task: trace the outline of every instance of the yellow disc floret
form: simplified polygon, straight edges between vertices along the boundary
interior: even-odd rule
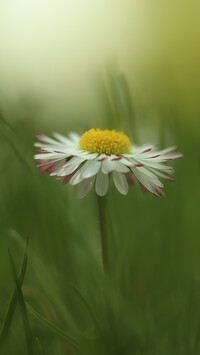
[[[113,154],[115,155],[119,155],[125,153],[129,153],[131,145],[132,145],[130,140],[124,133],[115,131],[116,130],[108,130],[94,129],[92,128],[84,133],[81,137],[79,143],[79,147],[84,150],[92,153],[96,153],[109,155]]]

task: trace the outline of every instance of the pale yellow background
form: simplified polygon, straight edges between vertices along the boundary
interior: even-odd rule
[[[200,1],[152,0],[48,0],[0,0],[0,104],[6,110],[19,102],[21,97],[29,95],[42,102],[42,111],[41,118],[46,119],[63,119],[65,113],[71,114],[79,120],[81,111],[85,120],[87,115],[97,117],[101,114],[97,81],[102,79],[106,70],[112,67],[117,71],[125,73],[130,87],[136,109],[144,105],[149,115],[155,115],[159,107],[175,106],[178,111],[186,118],[198,119],[199,105],[199,83],[200,75],[199,71],[200,53],[199,47],[200,35]],[[71,119],[69,114],[66,119]]]

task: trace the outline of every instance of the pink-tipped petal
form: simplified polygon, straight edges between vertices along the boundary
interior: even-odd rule
[[[44,135],[40,134],[36,135],[35,134],[34,138],[40,141],[43,141]]]
[[[36,163],[41,164],[45,162],[47,160],[42,159],[38,159],[34,158],[33,161],[38,162]]]
[[[157,155],[149,157],[146,158],[148,159],[153,159],[161,156],[162,155],[158,154]]]
[[[174,182],[175,180],[175,179],[167,176],[165,179],[169,181]]]
[[[64,184],[69,183],[69,182],[71,179],[76,173],[80,168],[80,165],[77,169],[76,167],[76,170],[75,170],[71,173],[67,175],[64,177],[63,182]],[[63,177],[64,176],[60,177],[61,178],[63,178]]]
[[[149,152],[153,149],[151,148],[149,148],[141,152],[141,154]]]
[[[53,167],[54,163],[47,163],[47,164],[40,166],[39,167],[39,174],[41,175],[50,171],[48,170]]]
[[[143,164],[134,164],[129,167],[135,168],[138,167],[143,167],[145,165]]]
[[[107,157],[102,157],[104,158],[97,159],[97,161],[101,162],[107,159]]]
[[[124,174],[126,178],[129,185],[134,185],[135,184],[135,180],[133,174],[129,172],[130,173],[126,173]]]
[[[118,161],[124,158],[122,157],[117,157],[110,160],[113,161]]]
[[[78,198],[78,199],[82,199],[88,194],[92,187],[94,181],[94,177],[93,177],[86,179],[81,182],[79,186],[77,194]]]

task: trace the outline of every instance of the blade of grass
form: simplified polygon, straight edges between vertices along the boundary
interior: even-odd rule
[[[128,84],[126,78],[124,74],[120,74],[111,69],[107,74],[105,81],[105,87],[108,98],[109,104],[111,109],[112,115],[110,124],[114,125],[115,128],[124,130],[129,132],[129,137],[135,142],[137,141],[136,136],[136,129],[134,129],[135,121],[135,115],[134,111],[130,92]]]
[[[18,293],[16,288],[15,288],[11,297],[9,304],[3,323],[1,327],[0,334],[0,349],[2,349],[6,335],[10,326],[11,321],[16,307],[18,297]],[[21,289],[21,285],[22,286],[26,271],[27,265],[28,246],[29,244],[29,237],[27,237],[26,245],[23,258],[20,273],[19,271],[18,282]]]
[[[86,307],[97,329],[99,329],[99,326],[97,321],[91,309],[89,304],[85,298],[79,290],[74,285],[73,287],[74,291],[75,291],[82,301]]]
[[[52,278],[51,274],[40,257],[33,250],[29,250],[29,266],[33,268],[33,270],[37,275],[38,281],[42,290],[44,290],[44,285],[43,280],[46,279],[45,293],[47,290],[50,295],[51,293],[51,298],[58,312],[61,312],[63,316],[70,325],[71,329],[73,328],[73,332],[77,334],[79,333],[79,329],[77,327],[76,323],[71,315],[70,311],[68,309],[63,301],[58,297],[57,296],[54,285],[54,281]],[[10,230],[10,234],[17,242],[21,247],[24,247],[24,241],[21,235],[14,230]],[[47,286],[48,283],[48,288]]]
[[[36,337],[36,342],[38,351],[38,355],[40,354],[41,355],[43,354],[42,347],[40,341],[38,337]]]
[[[133,117],[134,119],[133,110],[130,94],[126,80],[124,75],[121,75],[117,73],[113,72],[110,76],[110,84],[113,97],[113,100],[118,119],[119,126],[123,128],[121,129],[126,129],[129,134],[130,138],[135,138],[135,134],[133,131]]]
[[[4,117],[1,108],[0,110],[0,122],[1,122],[6,126],[12,131],[14,131],[13,127],[10,125],[10,123],[6,121]]]
[[[72,336],[68,333],[52,323],[36,311],[26,302],[26,307],[30,314],[33,316],[45,326],[53,333],[57,335],[64,340],[73,346],[77,349],[79,349],[78,345],[78,341]]]
[[[18,158],[21,162],[26,168],[29,172],[32,172],[32,166],[29,161],[25,158],[19,139],[14,129],[6,120],[0,112],[0,133],[2,134],[9,144]]]
[[[28,353],[29,355],[33,355],[34,354],[33,349],[33,345],[32,338],[31,329],[28,317],[27,310],[25,304],[24,298],[21,290],[21,286],[20,286],[14,261],[10,250],[9,249],[9,254],[11,266],[16,287],[18,295],[18,298],[22,316],[24,327],[26,341],[27,345]]]

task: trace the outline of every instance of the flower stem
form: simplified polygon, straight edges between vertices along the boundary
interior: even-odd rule
[[[109,261],[108,242],[108,236],[106,222],[106,217],[107,213],[106,212],[106,208],[107,204],[106,197],[103,197],[97,196],[98,208],[99,220],[100,232],[101,244],[102,258],[105,274],[108,274],[110,269]]]

